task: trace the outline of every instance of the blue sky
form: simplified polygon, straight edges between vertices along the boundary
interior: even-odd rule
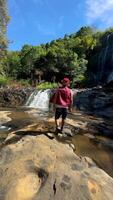
[[[9,14],[11,18],[8,28],[8,37],[10,41],[9,49],[14,50],[20,50],[24,44],[34,45],[38,45],[44,43],[49,42],[52,40],[63,37],[64,35],[76,32],[82,26],[91,25],[100,29],[104,29],[113,26],[113,0],[104,0],[106,1],[100,0],[8,0]]]

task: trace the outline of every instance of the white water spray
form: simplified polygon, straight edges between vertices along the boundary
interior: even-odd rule
[[[34,91],[30,96],[27,102],[26,101],[26,106],[33,108],[37,108],[44,111],[49,111],[49,103],[51,91],[52,90],[48,89],[46,90]]]

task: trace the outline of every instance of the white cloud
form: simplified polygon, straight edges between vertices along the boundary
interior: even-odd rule
[[[113,25],[113,0],[104,0],[106,1],[102,0],[86,0],[86,4],[87,8],[85,9],[87,9],[86,14],[88,23],[93,23],[97,21],[98,20],[104,23],[109,26],[112,25]]]

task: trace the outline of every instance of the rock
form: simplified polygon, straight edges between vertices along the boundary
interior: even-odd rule
[[[73,145],[72,143],[68,145],[74,150],[76,149],[74,145],[74,143]]]
[[[84,134],[85,136],[90,138],[93,139],[95,138],[95,136],[91,134],[87,133],[88,134]]]
[[[16,142],[15,142],[13,133],[13,141],[11,135],[7,141],[7,145],[2,148],[0,154],[0,200],[43,200],[41,199],[50,200],[61,200],[59,199],[68,200],[86,200],[111,200],[113,196],[113,178],[112,178],[102,170],[97,167],[95,163],[93,163],[91,159],[77,156],[70,147],[64,144],[60,143],[55,140],[51,140],[46,136],[42,135],[34,136],[23,136],[23,138],[16,138]]]
[[[11,113],[8,111],[0,111],[0,125],[5,123],[12,120],[11,119],[9,116]]]
[[[72,137],[73,135],[73,134],[70,128],[64,128],[63,131],[63,135],[64,133],[67,137],[68,136]]]
[[[109,119],[112,119],[113,117],[113,89],[109,91],[108,89],[102,88],[89,88],[91,89],[86,89],[83,91],[78,92],[78,93],[74,98],[74,106],[80,110],[85,112],[89,112],[96,115],[97,116],[105,117]]]
[[[51,139],[55,138],[54,137],[53,133],[47,133],[46,135]]]
[[[113,86],[111,89],[103,87],[101,88],[96,87],[96,88],[85,89],[84,91],[80,91],[74,98],[74,106],[84,113],[83,114],[83,116],[85,112],[87,114],[86,119],[87,124],[83,126],[80,126],[80,129],[85,131],[86,129],[86,133],[91,133],[95,135],[99,135],[97,134],[103,135],[108,137],[113,138],[113,124],[111,124],[113,117]],[[98,121],[94,119],[89,118],[88,116],[89,114],[94,116],[97,118],[98,116]],[[75,126],[78,127],[78,125]]]
[[[0,89],[0,106],[3,107],[21,106],[24,105],[30,95],[33,91],[33,89],[29,88],[24,89],[24,88],[21,89],[17,88],[19,89],[13,88],[4,88]]]
[[[62,133],[58,133],[58,136],[59,138],[66,137],[68,136]]]

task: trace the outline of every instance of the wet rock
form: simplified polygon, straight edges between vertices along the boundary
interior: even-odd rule
[[[42,135],[36,136],[27,136],[23,136],[19,141],[15,143],[13,138],[13,141],[10,136],[9,140],[11,140],[9,144],[5,144],[1,151],[0,174],[0,200],[43,200],[41,199],[50,200],[56,200],[61,199],[66,200],[70,199],[79,200],[77,199],[84,200],[96,200],[94,199],[102,200],[111,200],[113,195],[113,179],[102,170],[96,166],[91,159],[84,157],[80,157],[73,153],[72,149],[67,145],[60,143],[55,140],[51,140],[46,136]],[[14,139],[14,133],[13,136]]]
[[[78,93],[74,98],[74,106],[75,106],[80,110],[85,112],[89,112],[98,116],[105,117],[109,119],[112,119],[113,117],[113,89],[109,91],[107,88],[106,90],[103,86],[103,88],[97,88],[85,89],[84,91],[78,92]]]
[[[11,121],[11,118],[9,116],[11,113],[7,111],[0,111],[0,125],[1,125],[9,121]]]
[[[3,88],[5,89],[0,89],[0,106],[3,107],[11,107],[24,105],[30,95],[33,91],[34,90],[29,88],[27,89],[21,89],[9,88],[11,89],[7,88]]]
[[[64,133],[65,134],[61,133],[59,133],[57,134],[59,138],[67,137],[68,136]]]
[[[53,133],[46,133],[47,136],[51,139],[55,138],[54,137]]]
[[[73,135],[79,134],[81,130],[80,127],[73,127],[72,131],[73,133]]]
[[[96,128],[98,131],[98,135],[101,134],[99,135],[104,135],[105,136],[113,139],[113,125],[108,124],[110,123],[107,124],[103,122],[104,123],[98,124],[97,124]]]
[[[95,138],[95,136],[91,134],[87,134],[89,133],[83,135],[85,135],[85,136],[90,138],[93,139]]]
[[[63,130],[63,134],[65,134],[67,136],[72,137],[73,135],[73,134],[70,128],[64,128]]]
[[[72,143],[68,145],[71,147],[74,151],[76,149],[74,145]]]

